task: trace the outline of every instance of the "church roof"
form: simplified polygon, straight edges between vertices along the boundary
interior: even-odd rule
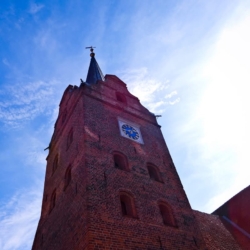
[[[88,84],[94,84],[99,80],[100,80],[104,81],[104,77],[102,72],[95,58],[95,53],[93,53],[93,47],[90,47],[91,53],[90,55],[91,57],[90,63],[87,76],[86,81]]]
[[[231,249],[235,250],[239,250],[244,249],[242,250],[248,249],[250,248],[242,248],[242,246],[240,246],[239,241],[233,237],[233,236],[228,230],[219,216],[215,215],[208,214],[193,210],[196,218],[199,224],[200,230],[201,232],[206,245],[207,249],[212,250],[216,250],[218,249],[223,250],[227,250]]]

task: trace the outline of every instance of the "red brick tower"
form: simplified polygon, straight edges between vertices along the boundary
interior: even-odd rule
[[[48,156],[41,216],[32,249],[60,250],[91,249],[166,249],[179,250],[205,249],[203,239],[189,203],[163,137],[155,116],[142,106],[138,98],[129,93],[125,83],[113,75],[108,75],[104,78],[96,61],[91,47],[91,60],[86,82],[82,82],[80,87],[69,85],[63,95],[60,105],[59,115],[55,125],[54,133],[50,144]]]

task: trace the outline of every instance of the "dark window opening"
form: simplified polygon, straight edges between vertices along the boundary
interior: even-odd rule
[[[55,206],[56,202],[56,190],[54,190],[53,194],[52,192],[50,207],[50,213],[52,211]]]
[[[66,171],[65,176],[65,180],[64,191],[66,189],[69,184],[71,180],[71,167],[70,165]]]
[[[58,166],[58,154],[57,154],[54,160],[52,170],[52,176],[56,170]]]
[[[160,211],[163,221],[164,224],[168,226],[176,226],[175,223],[173,215],[171,209],[168,205],[164,204],[160,204],[159,207]]]
[[[116,95],[116,97],[117,101],[118,101],[125,104],[127,103],[126,98],[123,94],[117,92]]]
[[[157,167],[149,165],[147,166],[149,175],[151,179],[159,182],[163,182],[162,181],[160,177],[159,172],[157,168]]]
[[[197,243],[196,239],[193,235],[193,240],[196,246],[198,246]]]
[[[122,214],[125,215],[129,214],[127,212],[127,210],[125,202],[121,201]]]
[[[128,170],[127,161],[126,157],[120,154],[115,153],[114,156],[114,164],[115,168],[118,168],[122,170]]]
[[[66,119],[67,115],[67,111],[64,111],[62,115],[62,123],[64,123]]]
[[[135,209],[134,202],[133,198],[129,195],[125,193],[121,193],[123,194],[120,194],[120,198],[121,208],[122,214],[128,216],[132,217],[136,217],[136,213]]]
[[[69,147],[73,141],[73,129],[71,129],[68,135],[67,144],[67,148],[69,148]]]

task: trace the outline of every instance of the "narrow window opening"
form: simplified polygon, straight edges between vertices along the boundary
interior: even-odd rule
[[[65,183],[64,190],[66,190],[66,189],[69,184],[71,180],[71,167],[70,165],[66,171],[65,176]]]
[[[160,204],[159,207],[160,211],[163,221],[164,224],[168,226],[176,226],[175,224],[173,215],[171,209],[168,205],[164,204]]]
[[[133,198],[129,195],[125,193],[121,193],[123,194],[120,194],[120,198],[121,210],[123,215],[132,217],[136,217],[136,213],[135,209],[134,202]]]
[[[128,170],[127,161],[126,157],[120,154],[115,153],[114,156],[114,164],[115,168],[118,168],[122,170]]]
[[[62,123],[64,123],[66,119],[67,115],[67,111],[64,111],[62,115]]]
[[[151,179],[159,182],[162,182],[160,177],[159,172],[157,168],[157,167],[149,165],[147,166],[149,175]]]
[[[193,235],[193,240],[196,246],[198,246],[197,243],[196,239]]]
[[[69,148],[69,147],[73,141],[73,129],[71,129],[68,135],[67,144],[67,148]]]
[[[54,160],[52,170],[52,176],[56,170],[58,166],[58,154],[57,154]]]
[[[127,212],[127,210],[125,202],[121,201],[122,214],[125,215],[129,214]]]
[[[52,192],[50,207],[50,213],[52,211],[55,206],[56,202],[56,190],[54,190],[53,194]]]

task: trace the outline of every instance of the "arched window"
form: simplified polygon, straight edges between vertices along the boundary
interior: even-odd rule
[[[159,182],[162,182],[162,179],[161,179],[159,171],[157,167],[151,164],[147,164],[147,167],[149,175],[151,179]]]
[[[126,156],[121,153],[117,152],[115,152],[113,157],[114,159],[114,167],[119,168],[119,169],[128,171],[129,170]]]
[[[134,200],[132,196],[125,192],[120,192],[120,200],[122,216],[123,215],[125,216],[136,217],[136,211],[134,203]]]
[[[122,103],[127,104],[126,97],[122,94],[118,92],[116,92],[116,97],[117,101],[121,102]]]
[[[56,170],[58,166],[58,154],[57,154],[54,160],[52,168],[52,176]]]
[[[62,123],[64,123],[66,119],[67,115],[67,110],[65,110],[62,115]]]
[[[160,202],[159,204],[159,208],[163,221],[164,224],[168,226],[172,226],[175,227],[176,225],[174,217],[172,211],[171,207],[166,203]]]
[[[69,184],[71,180],[71,164],[67,169],[65,173],[65,181],[64,190],[66,190],[66,189]]]
[[[72,127],[68,135],[67,142],[67,148],[69,148],[69,147],[73,141],[73,129]]]
[[[55,189],[52,194],[51,196],[50,209],[50,213],[52,211],[55,206],[56,202],[56,189]]]

